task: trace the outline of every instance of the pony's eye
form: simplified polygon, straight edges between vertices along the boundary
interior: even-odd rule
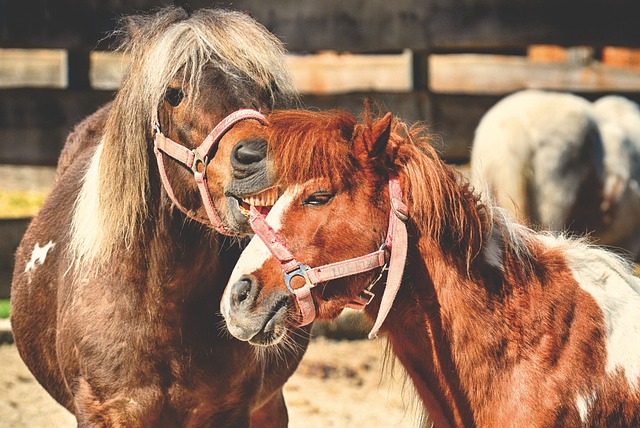
[[[331,201],[334,196],[335,195],[331,192],[323,190],[322,191],[318,191],[314,193],[308,197],[303,201],[303,205],[310,205],[317,206],[324,205]]]
[[[168,88],[165,94],[165,98],[168,103],[172,106],[175,107],[179,105],[183,99],[185,95],[181,88]]]

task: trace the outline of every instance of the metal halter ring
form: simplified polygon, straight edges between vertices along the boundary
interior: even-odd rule
[[[298,262],[298,268],[292,271],[288,272],[283,272],[284,277],[286,286],[290,292],[294,293],[294,289],[291,285],[291,279],[296,276],[300,276],[303,277],[307,285],[311,288],[315,287],[316,284],[313,284],[310,279],[306,273],[307,270],[311,269],[310,266]]]
[[[202,158],[197,150],[198,149],[193,149],[192,152],[194,156],[194,159],[191,167],[192,171],[194,174],[199,173],[203,175],[204,177],[206,174],[206,169],[209,162],[208,156],[205,156],[204,159]],[[199,171],[198,168],[199,165],[202,165],[202,171]]]

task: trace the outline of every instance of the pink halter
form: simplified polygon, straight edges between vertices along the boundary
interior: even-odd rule
[[[207,186],[206,169],[210,160],[208,157],[211,151],[219,142],[222,137],[238,122],[249,119],[254,119],[264,125],[268,124],[267,120],[260,112],[250,109],[241,109],[230,114],[217,124],[204,140],[197,148],[192,150],[168,138],[161,131],[157,119],[152,124],[155,129],[154,148],[161,179],[167,193],[174,204],[189,217],[213,228],[220,233],[227,235],[233,235],[222,221],[215,208]],[[163,153],[183,164],[192,170],[207,214],[208,219],[198,218],[193,211],[188,210],[177,201],[167,176],[162,155]]]
[[[369,334],[369,338],[376,337],[379,330],[390,310],[402,280],[407,251],[408,240],[405,222],[408,218],[408,208],[403,202],[402,191],[398,178],[393,176],[389,181],[389,192],[391,204],[387,234],[385,241],[378,251],[359,257],[314,268],[298,262],[288,249],[280,236],[274,231],[260,212],[252,206],[250,210],[250,221],[254,231],[281,263],[286,286],[295,296],[301,312],[300,326],[312,323],[316,315],[315,307],[310,290],[320,283],[373,270],[382,266],[381,274],[353,300],[346,306],[360,310],[367,306],[375,296],[371,290],[387,268],[386,258],[387,248],[391,252],[388,267],[387,285],[384,291],[380,308],[374,325]],[[295,290],[291,285],[291,279],[296,276],[301,276],[305,281],[305,285]]]

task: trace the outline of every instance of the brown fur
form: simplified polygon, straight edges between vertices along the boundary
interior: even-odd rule
[[[314,267],[374,252],[384,239],[390,210],[387,186],[389,173],[399,175],[409,209],[409,249],[404,278],[392,310],[383,326],[396,355],[404,365],[437,428],[441,426],[582,426],[576,397],[596,391],[584,423],[589,426],[634,426],[640,422],[640,398],[620,372],[613,375],[606,372],[607,352],[604,313],[592,295],[577,282],[570,252],[585,253],[613,264],[602,275],[620,276],[637,291],[638,283],[623,264],[612,255],[576,242],[540,235],[512,221],[499,209],[481,202],[455,170],[442,162],[429,143],[429,136],[421,126],[411,128],[396,119],[389,123],[389,117],[357,124],[344,113],[273,112],[269,134],[272,166],[283,190],[296,188],[294,198],[279,219],[281,236],[297,260]],[[372,280],[376,272],[331,281],[312,289],[319,318],[332,318]],[[273,256],[254,272],[244,272],[255,279],[262,300],[285,287],[279,262]],[[333,200],[323,205],[304,205],[308,197],[318,190],[333,192]],[[377,296],[364,312],[374,320],[384,287],[383,280],[372,289]],[[298,309],[291,298],[289,321],[295,320]],[[500,260],[499,267],[487,254],[493,250]]]
[[[260,360],[253,348],[228,336],[220,327],[219,300],[230,271],[239,253],[239,246],[186,217],[171,204],[160,182],[156,165],[148,160],[152,154],[152,112],[158,108],[162,130],[172,139],[194,148],[222,117],[241,107],[271,108],[276,97],[281,103],[289,97],[281,88],[263,87],[264,82],[249,75],[241,83],[230,73],[242,71],[223,56],[209,57],[195,88],[178,76],[176,81],[187,95],[184,103],[174,108],[161,98],[167,87],[160,87],[158,98],[144,99],[141,92],[131,93],[143,70],[129,73],[113,104],[91,115],[71,133],[59,162],[55,186],[38,215],[33,219],[17,251],[12,288],[12,326],[19,353],[42,386],[60,403],[76,416],[79,426],[129,427],[286,426],[288,419],[281,388],[302,357],[308,340],[308,329],[295,336],[297,348],[283,350],[281,359]],[[275,53],[283,50],[255,21],[235,12],[199,11],[190,17],[181,9],[167,8],[154,17],[143,17],[137,35],[153,30],[155,38],[179,25],[196,25],[199,19],[214,26],[241,19],[245,28],[263,34]],[[190,173],[169,158],[167,172],[177,195],[191,210],[204,211]],[[78,219],[80,224],[117,225],[117,234],[96,243],[89,239],[77,239],[79,235],[94,236],[115,231],[107,227],[96,231],[70,227]],[[53,242],[45,258],[33,259],[34,247]],[[89,175],[97,153],[101,153],[97,177]],[[251,50],[244,45],[246,61],[251,62]],[[135,100],[141,104],[134,110],[126,109]],[[258,46],[254,60],[262,58]],[[152,37],[135,43],[154,42]],[[197,94],[202,103],[192,102]],[[91,223],[97,216],[103,221]]]

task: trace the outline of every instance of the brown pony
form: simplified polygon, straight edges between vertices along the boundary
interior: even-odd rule
[[[214,223],[193,177],[214,174],[213,165],[206,160],[223,152],[241,170],[230,183],[237,189],[251,190],[266,148],[265,141],[250,139],[235,146],[237,132],[250,124],[260,130],[260,115],[255,111],[234,126],[224,117],[241,108],[268,109],[295,101],[280,42],[256,22],[242,13],[220,10],[199,10],[190,15],[180,8],[165,8],[154,15],[130,17],[124,47],[132,63],[113,102],[86,119],[69,137],[59,161],[54,188],[38,215],[34,218],[17,252],[11,297],[13,334],[21,356],[40,384],[77,418],[78,426],[141,427],[286,426],[288,418],[281,387],[295,369],[308,343],[308,330],[301,331],[279,354],[285,358],[260,359],[252,346],[235,339],[222,330],[218,304],[232,267],[239,254],[238,242],[226,239],[210,227],[214,225],[228,233],[223,225]],[[195,153],[203,140],[215,143],[190,170],[172,158],[175,153]],[[216,180],[203,181],[215,204],[224,194]],[[210,137],[221,121],[225,125],[222,139]]]
[[[429,143],[429,135],[418,125],[411,127],[389,115],[360,123],[345,112],[273,112],[269,117],[270,164],[282,194],[265,219],[276,232],[253,238],[236,265],[220,306],[232,335],[266,345],[277,344],[299,324],[305,301],[297,292],[310,288],[313,309],[319,318],[335,318],[346,305],[360,304],[372,320],[392,302],[381,331],[387,332],[391,347],[408,372],[436,426],[522,427],[579,426],[638,426],[640,422],[640,280],[632,275],[628,265],[615,255],[571,238],[537,233],[513,221],[501,208],[479,198],[455,170],[443,163]],[[376,284],[381,268],[351,270],[339,262],[354,258],[359,263],[381,250],[391,265]],[[283,271],[296,273],[289,284],[298,298],[284,286]],[[293,269],[282,269],[292,261],[301,263]],[[407,242],[400,239],[406,226]],[[251,208],[253,219],[261,217]]]

